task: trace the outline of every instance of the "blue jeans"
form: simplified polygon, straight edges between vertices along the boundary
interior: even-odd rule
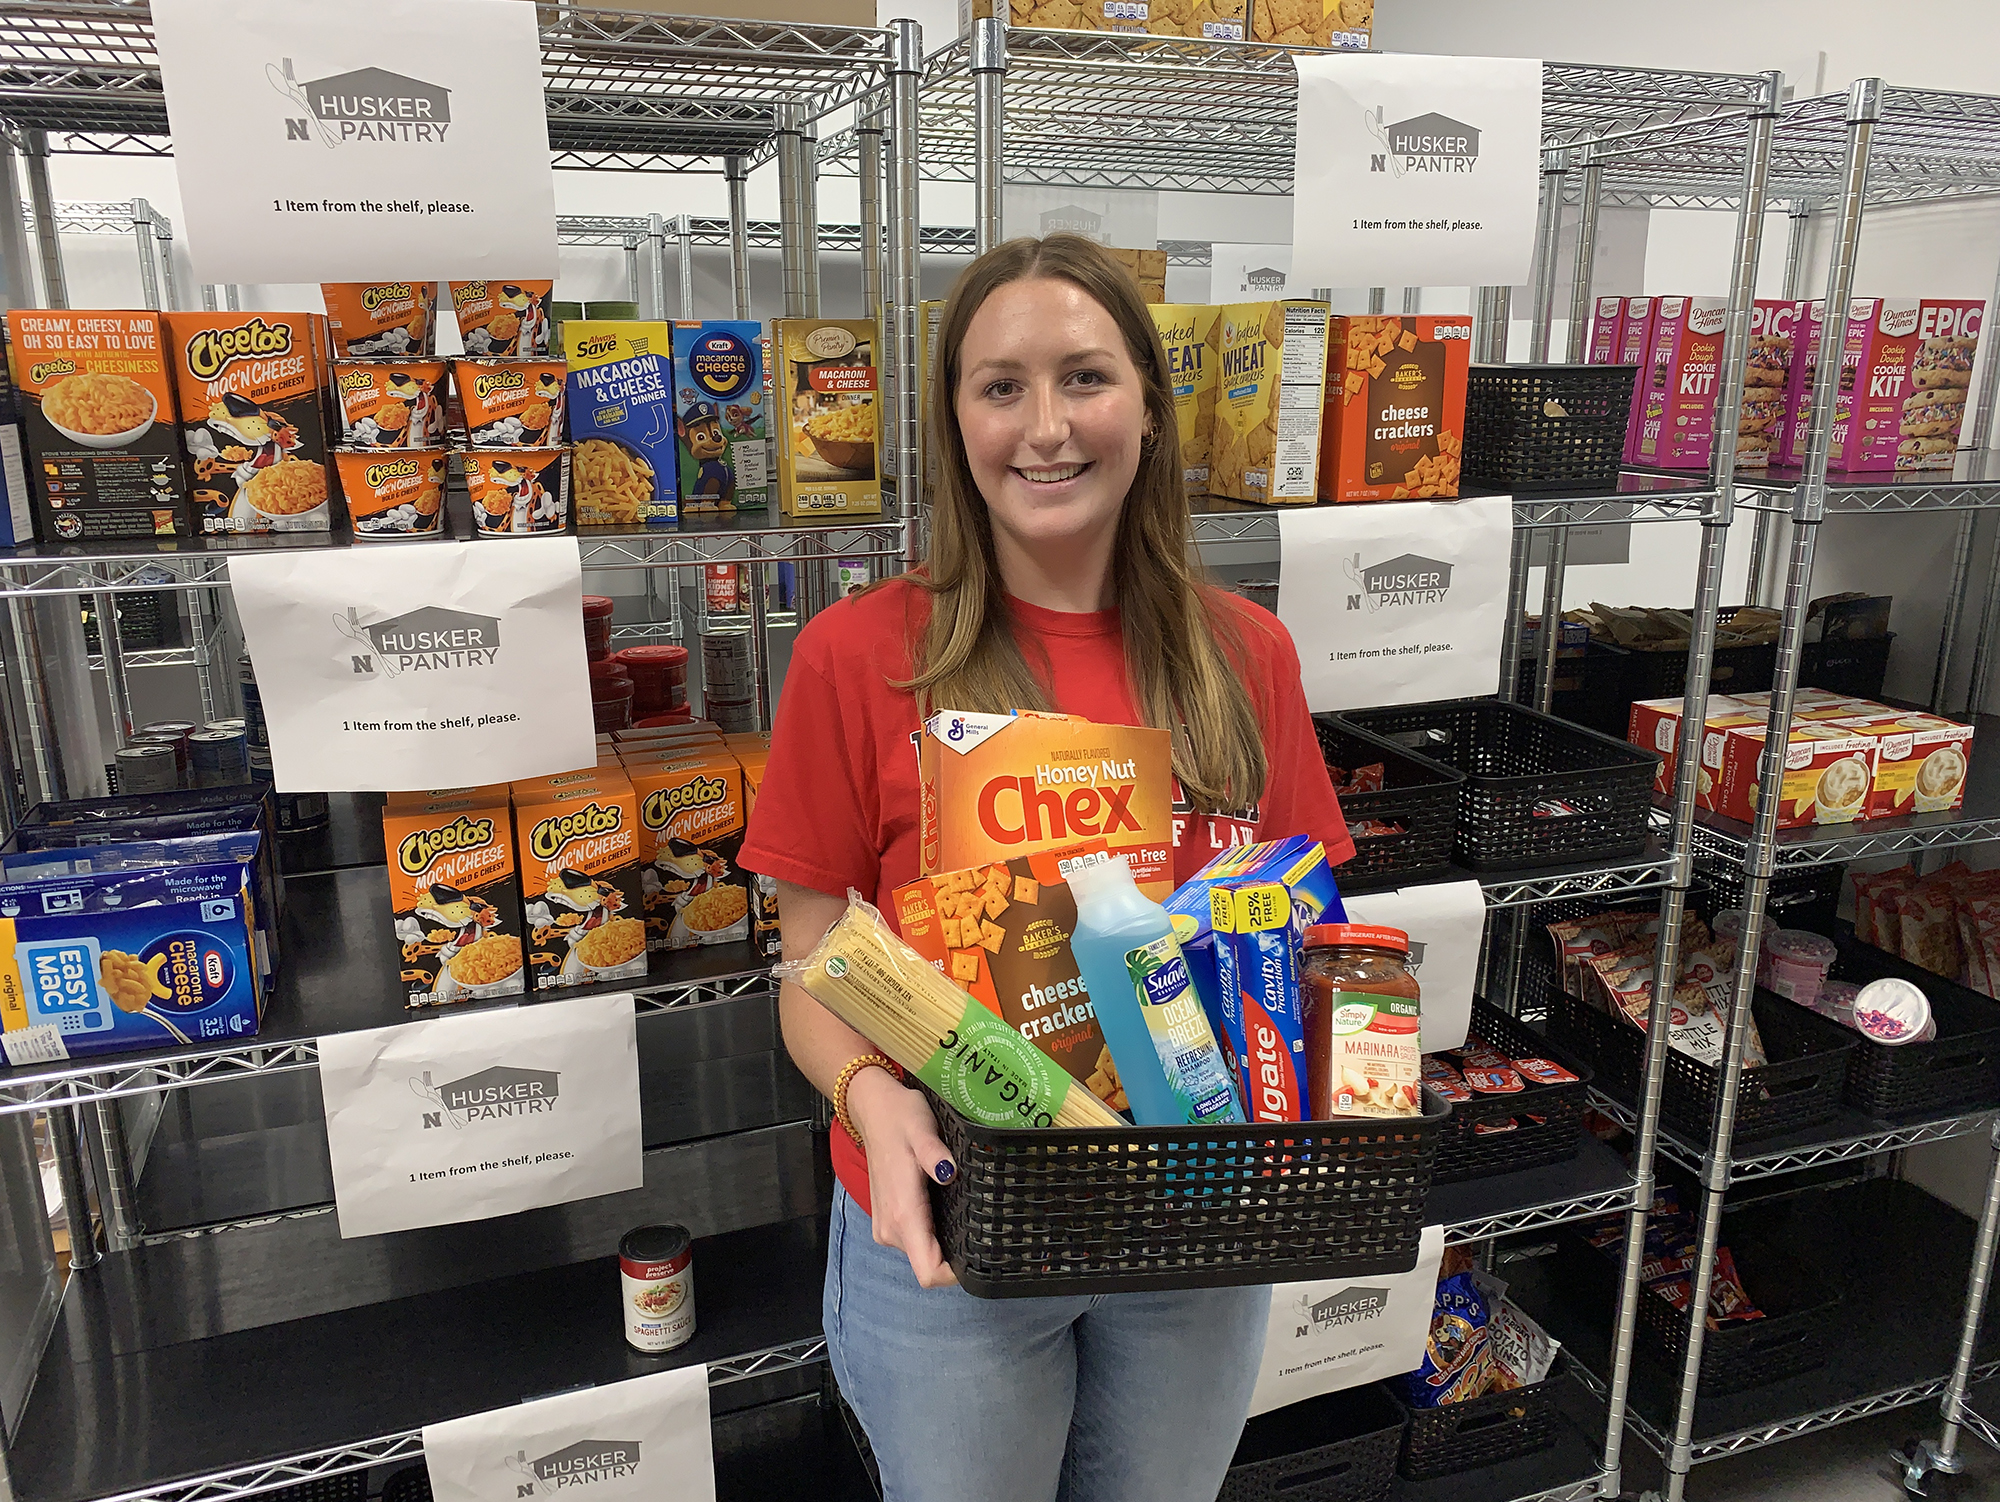
[[[822,1316],[834,1375],[865,1429],[880,1466],[886,1502],[1214,1502],[1243,1426],[1262,1354],[1270,1300],[1268,1287],[1001,1300],[976,1299],[957,1287],[927,1291],[918,1285],[903,1252],[874,1243],[869,1217],[839,1188],[835,1191]]]

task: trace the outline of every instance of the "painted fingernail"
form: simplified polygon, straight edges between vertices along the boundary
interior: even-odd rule
[[[939,1184],[948,1184],[955,1175],[955,1165],[949,1160],[940,1160],[934,1170],[934,1176]]]

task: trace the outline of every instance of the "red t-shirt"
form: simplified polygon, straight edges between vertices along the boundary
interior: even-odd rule
[[[919,725],[914,696],[889,685],[913,677],[912,651],[928,619],[930,596],[914,584],[893,582],[825,609],[801,632],[792,654],[774,724],[771,754],[739,858],[744,868],[833,896],[857,889],[890,915],[892,891],[919,876],[919,777],[914,737]],[[1188,881],[1219,849],[1302,833],[1320,840],[1336,866],[1354,853],[1312,725],[1293,641],[1274,615],[1225,591],[1209,591],[1210,608],[1229,612],[1243,644],[1234,662],[1249,690],[1270,766],[1263,799],[1242,818],[1197,813],[1176,799],[1174,879]],[[1044,675],[1052,708],[1105,724],[1142,724],[1126,668],[1118,610],[1066,614],[1010,599],[1015,635],[1031,668]],[[869,1207],[865,1158],[854,1140],[835,1124],[832,1151],[837,1177],[859,1205]]]

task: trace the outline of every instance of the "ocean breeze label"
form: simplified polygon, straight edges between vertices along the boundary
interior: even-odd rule
[[[443,1017],[324,1037],[320,1044],[320,1078],[341,1235],[351,1237],[469,1221],[638,1188],[643,1177],[634,1002],[629,992]]]

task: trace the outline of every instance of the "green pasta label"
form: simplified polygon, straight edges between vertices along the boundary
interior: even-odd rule
[[[938,1048],[916,1072],[920,1079],[970,1121],[991,1127],[1049,1128],[1068,1088],[1070,1077],[1043,1053],[986,1009],[978,1000],[969,998],[956,1026],[939,1039]]]

